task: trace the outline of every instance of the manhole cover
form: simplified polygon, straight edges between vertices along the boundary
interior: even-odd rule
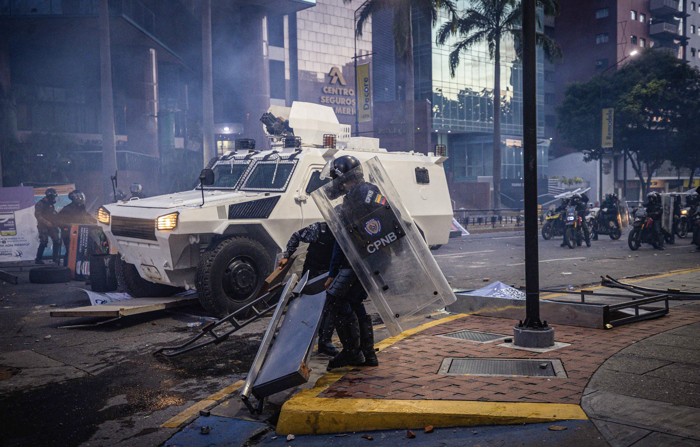
[[[509,376],[527,376],[558,377],[563,378],[567,377],[561,361],[557,359],[495,359],[473,358],[444,358],[438,374],[453,375]]]
[[[464,330],[451,333],[443,334],[440,336],[444,337],[465,340],[483,343],[492,341],[496,340],[500,340],[510,337],[505,335],[488,333],[475,331]]]

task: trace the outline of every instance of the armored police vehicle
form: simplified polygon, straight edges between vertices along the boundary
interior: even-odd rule
[[[452,211],[443,165],[446,157],[403,152],[390,152],[379,148],[379,139],[348,136],[348,126],[340,126],[332,108],[315,104],[295,102],[291,108],[273,107],[261,119],[269,136],[271,150],[255,150],[253,140],[239,140],[236,150],[217,159],[211,168],[202,171],[201,184],[194,190],[142,199],[133,199],[103,206],[98,210],[98,219],[110,241],[120,254],[116,272],[121,284],[129,294],[139,297],[169,296],[184,289],[196,289],[201,303],[213,315],[224,316],[243,306],[255,298],[265,279],[275,267],[275,259],[284,249],[292,233],[314,222],[324,220],[309,194],[324,183],[320,174],[325,164],[334,157],[350,154],[364,161],[378,156],[428,245],[434,247],[448,242]]]

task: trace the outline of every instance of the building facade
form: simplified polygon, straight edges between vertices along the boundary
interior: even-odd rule
[[[413,18],[414,64],[416,112],[416,151],[433,152],[436,145],[444,145],[449,158],[446,167],[453,198],[458,206],[490,208],[489,193],[492,178],[493,140],[494,62],[490,56],[486,43],[478,44],[462,54],[454,76],[449,71],[449,56],[457,39],[451,38],[443,47],[436,44],[437,31],[449,18],[441,11],[437,24],[433,27],[427,17],[414,8]],[[501,47],[501,84],[497,94],[501,102],[502,202],[505,207],[521,207],[523,170],[522,147],[522,72],[512,39],[504,38]],[[400,151],[402,139],[400,122],[390,113],[382,113],[384,109],[395,110],[395,103],[401,100],[404,81],[393,50],[391,12],[387,12],[376,18],[373,26],[374,58],[374,92],[377,115],[375,130],[382,140],[392,142],[386,146]],[[549,139],[545,137],[545,85],[543,55],[538,51],[537,79],[538,89],[538,174],[546,190],[544,179],[547,167]],[[469,0],[462,0],[456,3],[462,12],[469,4]]]

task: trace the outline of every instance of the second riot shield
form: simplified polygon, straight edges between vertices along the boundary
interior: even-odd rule
[[[378,158],[373,158],[321,187],[311,194],[356,274],[392,335],[396,335],[403,331],[401,323],[413,315],[430,312],[455,302],[455,296],[424,241]]]
[[[618,212],[619,220],[621,231],[626,230],[629,226],[629,211],[627,203],[625,200],[619,202],[618,208]]]
[[[672,233],[673,219],[673,197],[668,194],[662,194],[662,208],[663,212],[662,219],[662,228],[668,233]]]

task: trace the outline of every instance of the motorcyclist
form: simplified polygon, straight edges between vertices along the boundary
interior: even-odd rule
[[[563,198],[560,205],[555,208],[555,214],[559,213],[559,220],[561,220],[561,225],[565,227],[566,221],[566,210],[571,202],[570,198]],[[562,247],[566,246],[566,242],[565,240],[559,245]]]
[[[584,193],[580,194],[575,194],[571,197],[570,206],[574,206],[578,215],[581,219],[581,225],[583,232],[585,242],[588,247],[590,247],[591,243],[590,235],[587,223],[585,218],[588,214],[588,205],[587,205],[589,201],[588,196]],[[565,243],[562,245],[566,245]]]
[[[134,183],[130,186],[131,198],[136,198],[141,199],[145,198],[145,196],[142,185],[138,183]]]
[[[657,243],[657,249],[664,250],[664,237],[662,229],[662,222],[663,210],[660,193],[656,192],[651,192],[647,194],[647,201],[641,205],[646,209],[647,217],[650,217],[653,221],[653,229],[658,242]]]
[[[618,213],[619,201],[616,194],[606,194],[604,199],[600,207],[600,210],[596,216],[596,224],[598,228],[607,227],[610,221],[617,221]],[[593,230],[592,240],[598,240],[598,232]]]
[[[303,272],[309,272],[309,277],[314,278],[328,271],[333,253],[335,238],[325,222],[316,222],[292,234],[288,242],[282,258],[278,263],[278,268],[283,268],[288,262],[291,257],[297,250],[300,242],[309,243],[303,268]],[[326,305],[322,315],[319,329],[318,352],[334,357],[339,353],[331,341],[334,330],[334,314],[330,311],[330,306]]]
[[[60,261],[61,241],[59,237],[59,229],[57,223],[57,213],[54,206],[56,202],[58,195],[57,191],[53,188],[48,188],[45,192],[45,197],[39,200],[35,206],[35,216],[37,220],[37,226],[39,234],[39,245],[36,256],[35,262],[38,264],[43,264],[42,260],[44,251],[48,244],[48,239],[51,238],[53,246],[52,250],[53,262],[58,265]]]
[[[64,260],[64,266],[68,266],[68,259],[70,243],[70,235],[71,225],[76,224],[97,224],[96,219],[91,216],[85,209],[85,202],[86,198],[84,193],[79,190],[75,190],[70,193],[68,197],[72,202],[64,207],[57,213],[57,221],[60,226],[61,234],[61,238],[66,249]]]
[[[374,348],[374,337],[371,316],[366,313],[363,302],[367,294],[337,241],[335,242],[327,283],[327,299],[336,318],[336,330],[343,346],[342,351],[329,362],[328,370],[349,365],[358,366],[378,366],[378,361]],[[343,203],[337,211],[346,215],[344,221],[352,221],[354,216],[365,216],[374,210],[387,204],[386,198],[382,196],[379,190],[376,186],[365,181],[359,159],[346,155],[330,161],[330,175],[334,180],[337,198],[344,193]]]

